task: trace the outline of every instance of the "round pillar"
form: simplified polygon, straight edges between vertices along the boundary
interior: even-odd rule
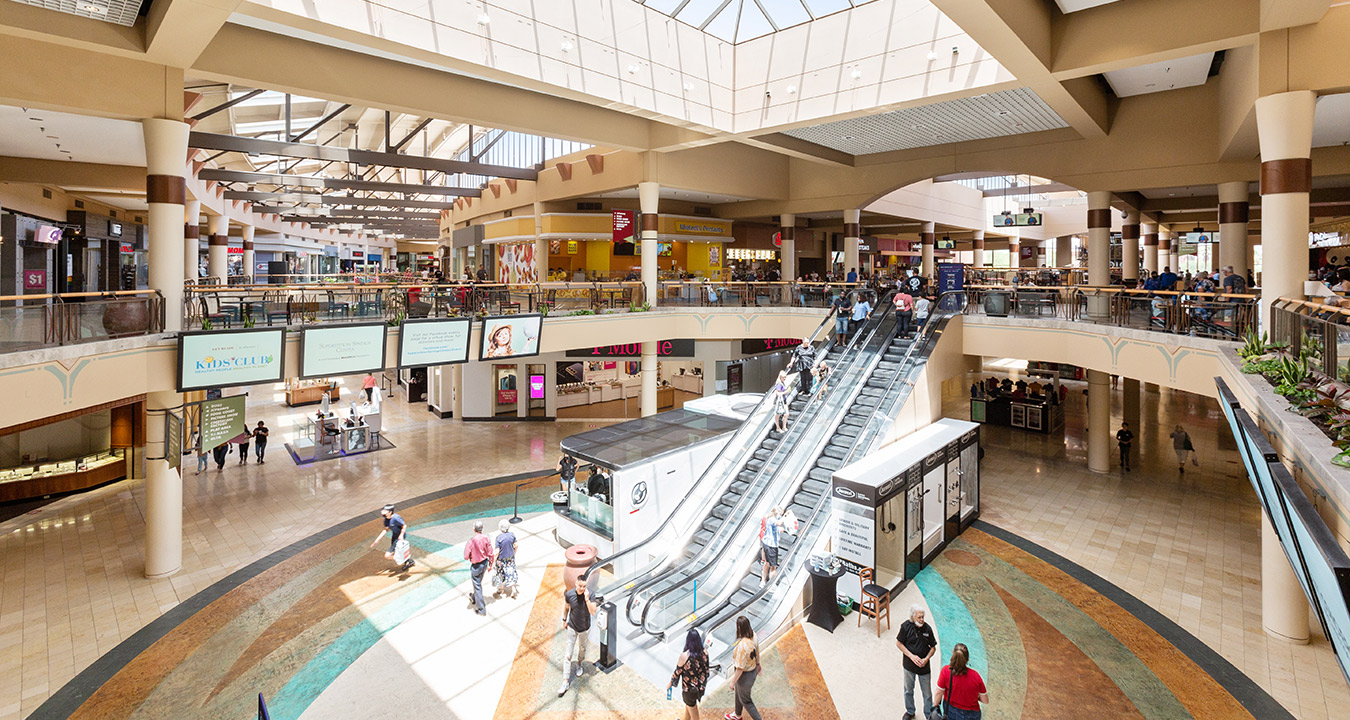
[[[658,409],[657,396],[657,371],[658,367],[657,352],[657,343],[653,341],[644,341],[641,346],[641,377],[640,406],[641,416],[645,417],[656,414]]]
[[[1087,370],[1088,390],[1087,438],[1088,452],[1088,466],[1091,471],[1099,473],[1107,473],[1110,469],[1110,442],[1112,429],[1110,423],[1110,395],[1109,374],[1099,371]]]
[[[976,269],[984,266],[985,230],[975,230],[973,233],[972,247],[973,246],[973,265]]]
[[[1069,268],[1075,266],[1075,260],[1073,250],[1073,236],[1067,235],[1056,238],[1055,263],[1059,268]]]
[[[1171,248],[1172,240],[1170,230],[1160,227],[1158,237],[1158,246],[1157,259],[1156,263],[1159,268],[1159,272],[1163,272],[1176,269],[1172,257]]]
[[[1262,164],[1260,181],[1263,258],[1260,305],[1262,326],[1270,329],[1270,305],[1280,297],[1303,299],[1303,284],[1308,275],[1309,253],[1308,242],[1311,180],[1312,172],[1310,154],[1316,96],[1312,91],[1295,91],[1258,98],[1255,104]]]
[[[200,229],[199,225],[200,213],[200,201],[188,199],[184,204],[184,278],[190,282],[196,282],[199,277],[200,253]]]
[[[177,467],[170,467],[167,459],[150,460],[146,459],[145,502],[145,577],[150,578],[162,578],[176,573],[182,567],[182,481]],[[154,392],[148,394],[146,404],[147,409],[146,428],[148,453],[167,458],[170,453],[181,453],[181,448],[165,448],[165,422],[163,410],[179,408],[182,404],[182,396],[174,392]]]
[[[1156,223],[1141,223],[1142,259],[1143,270],[1150,274],[1159,271],[1158,254],[1158,247],[1159,239]]]
[[[1132,287],[1137,281],[1139,276],[1140,260],[1140,239],[1141,233],[1139,212],[1135,210],[1128,210],[1122,228],[1122,278],[1126,287]]]
[[[790,282],[797,280],[795,241],[795,214],[780,214],[780,255],[781,259],[780,266],[783,281]]]
[[[844,273],[846,278],[849,272],[861,272],[859,265],[859,246],[861,234],[860,209],[847,209],[843,211],[844,219]]]
[[[1287,557],[1267,516],[1261,511],[1262,624],[1266,633],[1275,638],[1302,645],[1309,641],[1309,605],[1300,583],[1294,574]]]
[[[208,220],[208,276],[218,279],[219,284],[228,284],[228,239],[229,225],[228,218],[223,215],[209,215]]]
[[[543,204],[537,201],[533,205],[534,229],[535,238],[534,245],[534,261],[536,282],[544,282],[549,280],[549,260],[548,241],[542,237],[543,233]],[[457,279],[453,275],[450,279]]]
[[[165,331],[182,331],[184,285],[181,273],[184,266],[183,208],[186,194],[185,179],[189,126],[184,122],[159,118],[151,118],[141,121],[146,149],[149,259],[148,284],[164,298]]]
[[[920,233],[921,255],[921,273],[923,277],[931,279],[936,276],[935,263],[935,222],[925,222]]]
[[[1009,267],[1014,270],[1019,269],[1021,265],[1020,238],[1015,235],[1008,238],[1009,248]],[[1012,232],[1016,232],[1015,228]]]
[[[1096,191],[1088,193],[1087,225],[1088,229],[1088,286],[1105,287],[1111,284],[1110,262],[1111,196],[1109,192]],[[1103,295],[1088,296],[1086,309],[1088,317],[1098,321],[1105,321],[1110,316],[1110,297]]]
[[[1140,457],[1143,433],[1141,431],[1141,384],[1138,379],[1122,378],[1123,398],[1123,420],[1128,423],[1131,429],[1137,436],[1131,447],[1131,461],[1132,467]]]
[[[639,182],[638,187],[641,214],[639,230],[641,261],[641,275],[645,297],[645,302],[654,308],[658,303],[658,249],[659,219],[658,215],[659,195],[659,184],[655,182]],[[652,403],[654,409],[655,397],[653,393]],[[644,384],[646,379],[644,369]]]
[[[243,256],[242,265],[243,274],[249,284],[252,284],[254,276],[254,259],[255,255],[254,248],[254,233],[255,229],[253,225],[245,225],[241,227],[242,235]]]

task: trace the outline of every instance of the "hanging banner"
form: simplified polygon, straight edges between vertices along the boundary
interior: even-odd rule
[[[177,468],[181,465],[182,449],[182,439],[183,417],[171,411],[164,413],[165,428],[164,433],[164,456],[170,468]]]
[[[203,402],[201,406],[201,440],[203,448],[211,449],[228,442],[245,431],[244,412],[246,397],[241,395]]]
[[[635,235],[636,212],[632,210],[612,210],[612,240],[616,243],[631,243]]]

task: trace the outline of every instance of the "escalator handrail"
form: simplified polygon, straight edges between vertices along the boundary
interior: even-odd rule
[[[682,582],[645,600],[641,622],[632,617],[634,604],[642,590],[668,577],[682,566],[672,562],[658,573],[639,584],[630,586],[625,611],[629,622],[645,629],[647,612],[653,600],[684,584]],[[864,332],[860,331],[849,342],[847,348],[836,364],[846,367],[858,357],[862,347],[871,342],[878,327],[883,323],[890,312],[889,308],[884,310],[880,316],[868,321],[869,328],[864,339]],[[763,463],[763,467],[768,468],[784,450],[792,447],[785,441],[780,443]],[[808,416],[808,412],[818,400],[823,402],[823,397],[814,393],[798,414],[798,423]],[[728,514],[728,519],[737,513],[752,496],[752,492],[745,492]],[[701,576],[703,570],[716,564],[721,556],[720,552],[707,563],[696,570],[696,575]],[[702,558],[705,553],[705,548],[686,562],[691,563]],[[765,483],[772,483],[774,476],[770,475],[765,478]],[[696,533],[700,523],[693,526],[689,533]],[[739,473],[739,468],[728,482],[728,486]],[[649,572],[656,572],[655,567]],[[683,543],[674,548],[679,549]]]
[[[666,527],[662,525],[654,530],[651,535],[638,543],[605,558],[598,558],[582,575],[582,579],[589,579],[591,572],[598,568],[610,565],[616,560],[636,552],[640,548],[655,540]],[[736,440],[743,437],[742,433],[749,433],[753,424],[749,421],[766,403],[772,401],[767,393],[747,415],[747,421],[742,423],[728,441],[727,447],[733,446]],[[823,320],[807,337],[815,338],[828,324],[835,315],[835,309],[831,307]],[[671,512],[672,518],[678,513],[693,494],[691,491],[684,496]],[[705,480],[708,469],[694,484],[694,488]],[[833,337],[829,337],[825,347],[827,352],[833,341]],[[753,453],[753,448],[758,448],[759,442],[745,447]],[[743,466],[745,459],[740,459],[734,466],[738,468]],[[597,592],[597,599],[603,602],[603,596]],[[709,471],[716,464],[715,460],[709,466]],[[736,477],[734,472],[730,477]]]
[[[630,622],[636,625],[649,634],[664,636],[664,631],[654,632],[647,628],[647,614],[653,603],[658,599],[683,586],[689,581],[701,576],[718,564],[730,549],[730,545],[724,545],[716,550],[712,558],[687,576],[680,582],[655,594],[645,601],[640,622],[635,622],[631,616],[632,604],[638,593],[637,589],[630,595],[627,610]],[[850,343],[850,350],[853,354],[853,358],[847,362],[837,361],[841,366],[848,367],[849,363],[854,362],[861,356],[862,349],[873,341],[878,331],[894,309],[894,304],[886,300],[882,300],[883,310],[881,316],[869,321],[870,328],[865,339],[860,332]],[[643,587],[647,587],[667,577],[678,570],[679,566],[672,565],[660,574],[643,583]],[[806,409],[823,396],[814,393],[812,398],[799,414],[797,422],[801,422],[807,415]],[[765,468],[785,448],[790,446],[784,441],[774,452],[770,459],[765,461]],[[732,512],[728,514],[728,521],[749,497],[751,493],[745,493]],[[848,400],[844,408],[851,407],[861,387],[860,385],[852,389],[853,397]],[[703,555],[709,546],[705,546],[695,557],[690,559],[690,564]],[[836,391],[843,388],[839,385],[835,385]]]
[[[934,305],[937,311],[930,314],[929,320],[920,331],[921,336],[909,347],[896,372],[879,397],[886,398],[897,382],[907,376],[918,351],[920,357],[939,330],[944,329],[948,321],[963,310],[941,310],[941,298],[960,295],[964,299],[964,291],[950,291],[942,294]],[[750,597],[735,606],[730,613],[723,613],[725,606],[692,625],[692,629],[698,629],[706,622],[717,621],[705,631],[700,631],[704,638],[705,648],[709,646],[714,632],[773,589],[773,585],[768,584],[754,592]],[[818,515],[828,506],[831,495],[827,490],[821,496],[808,519],[802,523],[802,527],[810,527]],[[781,562],[781,566],[786,568],[796,559],[802,547],[809,544],[797,541]],[[841,467],[845,467],[862,448],[861,440],[851,448]],[[884,423],[868,441],[868,447],[887,428]],[[868,420],[868,426],[883,409],[879,402]]]

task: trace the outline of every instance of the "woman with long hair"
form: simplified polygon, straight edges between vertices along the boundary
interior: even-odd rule
[[[747,713],[754,720],[763,720],[751,697],[751,691],[760,670],[758,647],[748,618],[742,615],[736,618],[736,641],[733,652],[734,669],[729,682],[734,690],[735,712],[725,714],[725,720],[741,720],[742,712]]]
[[[934,701],[935,706],[941,707],[944,699],[948,707],[945,716],[948,720],[980,720],[981,716],[980,703],[989,703],[989,698],[984,683],[978,672],[968,666],[969,652],[964,644],[958,643],[954,645],[952,655],[948,665],[943,667],[938,678],[938,688]]]
[[[683,682],[682,697],[685,708],[683,716],[684,720],[699,720],[698,704],[704,693],[709,673],[708,657],[700,633],[696,630],[690,629],[687,634],[684,650],[678,660],[668,688],[673,688]]]
[[[1184,473],[1185,462],[1189,456],[1193,465],[1198,466],[1198,460],[1195,456],[1192,442],[1188,434],[1181,425],[1177,424],[1175,430],[1168,436],[1173,440],[1174,451],[1176,455],[1179,469],[1179,473]]]
[[[489,345],[487,350],[484,354],[484,358],[501,357],[509,357],[512,353],[511,347],[512,339],[512,327],[508,324],[503,324],[494,329],[489,336]]]

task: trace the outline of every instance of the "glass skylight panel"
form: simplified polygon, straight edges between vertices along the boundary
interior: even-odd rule
[[[875,0],[635,0],[658,12],[671,16],[716,38],[735,44],[808,22],[819,17],[868,3]]]

